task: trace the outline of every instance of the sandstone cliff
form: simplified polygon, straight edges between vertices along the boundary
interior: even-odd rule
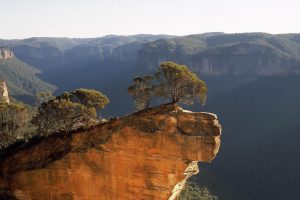
[[[0,176],[0,199],[39,200],[67,200],[71,199],[82,200],[134,200],[158,200],[175,199],[184,184],[186,178],[198,172],[197,161],[208,162],[213,160],[219,150],[220,142],[221,127],[215,115],[207,113],[196,113],[185,111],[176,106],[169,104],[143,111],[121,118],[115,119],[88,130],[77,131],[68,134],[62,133],[54,134],[46,138],[42,138],[14,148],[13,152],[7,152],[1,157]]]
[[[7,87],[6,82],[2,81],[0,81],[0,101],[3,101],[8,103],[10,102],[9,97],[8,91]]]
[[[0,48],[0,60],[4,60],[9,59],[13,57],[14,57],[14,56],[13,52],[8,49],[4,48]]]
[[[140,65],[155,69],[160,63],[169,60],[188,65],[193,71],[203,75],[236,75],[245,74],[269,76],[269,75],[300,74],[300,46],[297,40],[292,40],[293,36],[283,35],[273,35],[261,33],[245,33],[243,34],[192,35],[168,39],[160,40],[145,44],[138,52],[138,61]]]

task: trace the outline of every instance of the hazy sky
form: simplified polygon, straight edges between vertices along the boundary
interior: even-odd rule
[[[300,32],[300,0],[0,0],[0,9],[1,13],[0,28],[0,38],[23,38],[36,36],[91,37],[96,37],[111,34],[117,34],[126,35],[142,33],[182,35],[218,31],[226,32],[230,33],[235,32],[264,32],[277,33]]]

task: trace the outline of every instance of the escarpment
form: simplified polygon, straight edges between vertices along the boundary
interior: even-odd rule
[[[79,130],[72,133],[59,133],[30,142],[25,145],[14,148],[13,152],[8,152],[1,157],[0,199],[14,199],[23,200],[27,199],[52,200],[56,199],[63,200],[75,199],[80,200],[130,200],[134,199],[141,200],[158,200],[175,199],[184,184],[186,178],[198,172],[197,161],[208,162],[213,160],[219,150],[220,142],[221,127],[215,115],[207,113],[197,113],[185,111],[174,105],[168,104],[135,113],[122,118],[117,118],[88,130]]]

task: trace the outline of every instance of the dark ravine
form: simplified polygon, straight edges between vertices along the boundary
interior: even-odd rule
[[[179,107],[171,104],[168,104],[142,111],[120,118],[115,119],[88,130],[79,130],[69,134],[63,133],[54,134],[46,138],[41,138],[23,145],[16,146],[1,156],[0,199],[14,199],[23,200],[32,199],[51,200],[58,199],[62,200],[73,199],[83,200],[104,199],[123,199],[127,200],[134,199],[174,199],[178,194],[186,178],[198,172],[197,161],[208,162],[213,160],[219,150],[220,142],[221,127],[215,115],[208,113],[196,113],[183,110]]]

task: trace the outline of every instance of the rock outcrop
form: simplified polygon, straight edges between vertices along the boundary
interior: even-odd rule
[[[198,172],[197,161],[208,162],[213,160],[219,150],[220,142],[221,127],[215,115],[208,113],[196,113],[185,111],[174,105],[168,104],[131,114],[125,117],[113,119],[107,123],[101,124],[89,130],[79,130],[72,133],[59,133],[27,143],[13,148],[12,152],[7,152],[1,157],[0,174],[0,199],[8,199],[29,200],[33,199],[46,200],[67,200],[71,199],[82,200],[154,200],[175,199],[184,184],[186,178]]]
[[[0,102],[4,101],[5,102],[10,103],[8,91],[7,86],[5,81],[1,81],[0,79]]]
[[[14,53],[8,49],[4,48],[0,48],[0,60],[4,60],[9,59],[13,57],[14,57]]]

